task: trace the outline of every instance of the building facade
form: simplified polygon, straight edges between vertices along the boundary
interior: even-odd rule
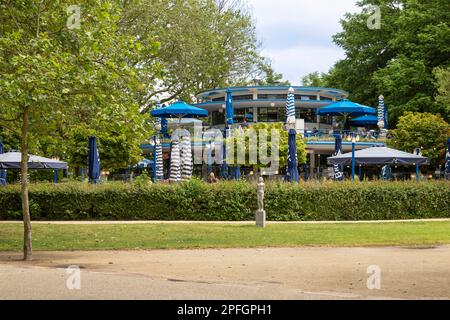
[[[313,178],[319,178],[328,175],[326,160],[334,151],[334,140],[333,131],[337,126],[335,117],[317,115],[316,110],[348,97],[349,94],[345,91],[333,88],[315,87],[293,86],[295,98],[296,114],[296,128],[299,133],[304,135],[307,144],[308,162],[303,169],[304,175]],[[234,87],[230,88],[233,97],[234,121],[236,125],[250,124],[261,122],[286,122],[286,102],[289,86],[250,86],[248,87]],[[225,102],[228,88],[205,91],[197,96],[199,103],[194,106],[207,110],[209,114],[208,123],[210,127],[222,129],[225,127]],[[384,142],[374,137],[357,137],[356,150],[377,146],[385,146]],[[350,152],[352,143],[344,138],[343,145],[343,152]]]

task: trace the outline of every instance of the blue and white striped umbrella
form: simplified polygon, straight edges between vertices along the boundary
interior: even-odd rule
[[[159,181],[164,179],[163,172],[163,158],[161,141],[158,138],[156,141],[156,179]]]
[[[182,180],[188,180],[192,178],[193,161],[192,152],[191,141],[190,136],[186,135],[182,137],[181,148],[181,171],[182,169],[181,176]]]
[[[176,182],[180,181],[181,177],[180,158],[180,144],[178,140],[173,140],[172,143],[171,153],[170,172],[170,179],[169,177],[170,182]]]
[[[378,115],[378,125],[380,129],[386,129],[387,125],[386,120],[387,114],[385,108],[383,95],[381,95],[379,96]]]
[[[343,165],[335,164],[333,166],[334,180],[339,181],[344,181]],[[336,156],[342,154],[342,136],[338,133],[335,137],[335,150],[332,156]]]
[[[392,180],[393,176],[392,173],[392,169],[390,165],[386,165],[382,167],[381,174],[381,179],[384,180]]]
[[[445,166],[445,178],[448,180],[450,180],[450,137],[447,142],[448,146],[446,155]]]
[[[289,89],[289,91],[287,96],[286,107],[286,118],[287,116],[286,123],[289,124],[295,124],[295,99],[294,90],[291,86]]]

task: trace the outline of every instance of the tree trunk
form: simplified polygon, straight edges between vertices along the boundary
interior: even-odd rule
[[[32,240],[31,221],[29,209],[28,184],[28,141],[29,119],[29,107],[25,107],[23,113],[23,119],[21,137],[21,188],[22,208],[24,227],[24,260],[32,260]]]

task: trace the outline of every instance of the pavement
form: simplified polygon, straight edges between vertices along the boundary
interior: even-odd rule
[[[450,246],[424,246],[419,247],[336,248],[322,247],[238,249],[116,251],[34,252],[34,261],[28,262],[21,261],[21,253],[9,252],[0,252],[0,299],[178,299],[202,300],[211,299],[270,299],[450,299]]]

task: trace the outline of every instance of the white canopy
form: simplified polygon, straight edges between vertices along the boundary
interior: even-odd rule
[[[355,152],[355,163],[358,165],[384,165],[388,164],[409,165],[424,165],[428,163],[428,158],[410,153],[386,147],[373,147],[371,148],[363,149]],[[330,157],[328,159],[328,163],[334,165],[350,165],[352,160],[352,152]]]
[[[29,155],[28,165],[29,169],[68,169],[68,164],[65,162],[57,160],[42,157],[33,155]],[[21,165],[21,161],[22,157],[20,152],[7,152],[9,153],[0,154],[0,169],[20,169]]]

